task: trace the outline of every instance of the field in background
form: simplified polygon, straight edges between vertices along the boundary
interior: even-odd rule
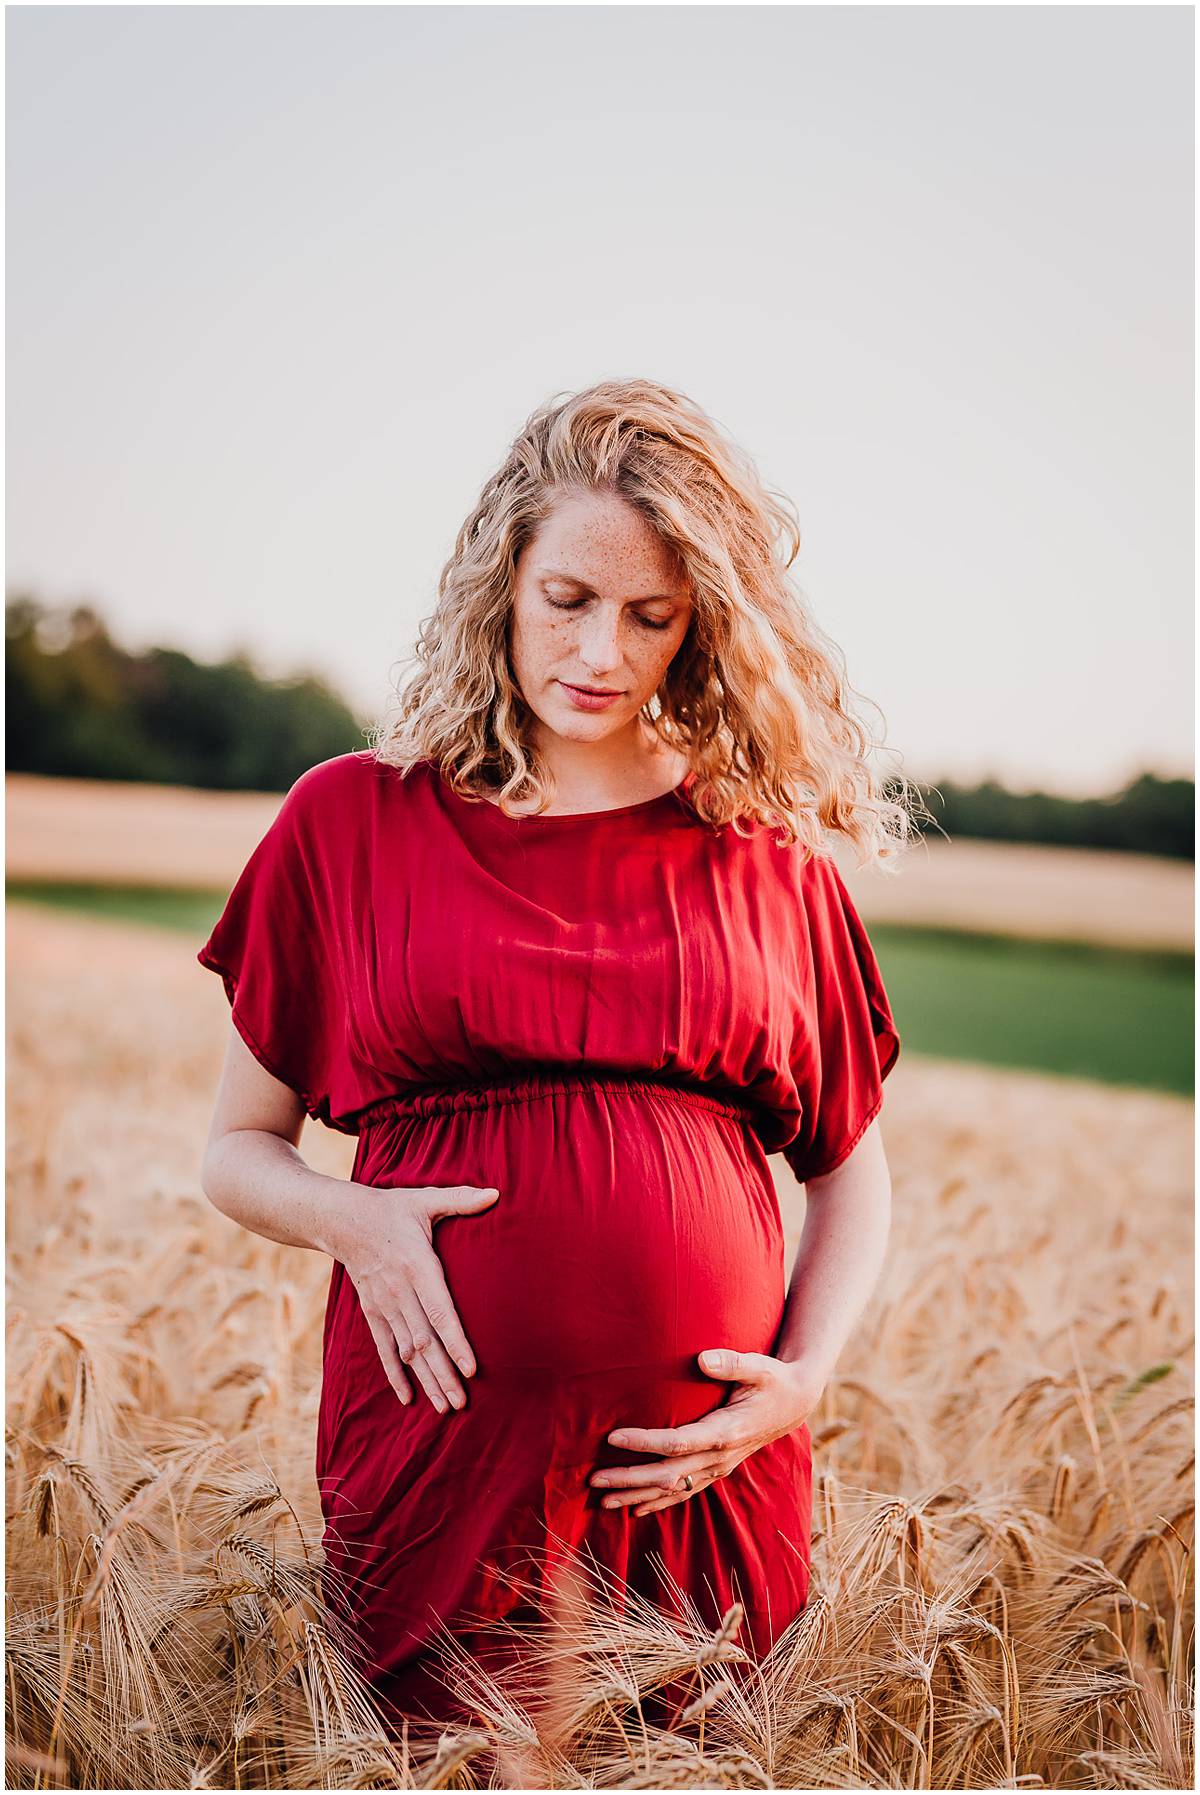
[[[1104,943],[1122,947],[1191,951],[1194,933],[1194,870],[1188,863],[1144,855],[963,840],[949,843],[933,833],[907,856],[899,878],[860,873],[839,853],[839,865],[867,922]],[[280,806],[279,794],[208,792],[175,787],[10,775],[6,779],[6,869],[9,878],[219,890],[230,885]]]
[[[710,1705],[662,1733],[639,1725],[636,1695],[670,1664],[697,1664],[695,1643],[594,1621],[592,1704],[558,1745],[583,1786],[1172,1787],[1191,1786],[1192,1562],[1192,1105],[1177,1098],[919,1059],[900,1062],[888,1083],[883,1125],[896,1192],[888,1270],[811,1422],[818,1476],[813,1601],[764,1678],[737,1683],[728,1640],[695,1669]],[[313,1455],[327,1259],[237,1229],[203,1199],[197,1173],[229,1019],[220,983],[196,965],[188,935],[15,904],[8,911],[9,1147],[8,1275],[9,1785],[98,1787],[446,1785],[526,1786],[531,1752],[562,1763],[481,1690],[480,1728],[431,1767],[382,1740],[349,1669],[327,1640],[316,1595],[320,1528]],[[354,1141],[309,1125],[301,1149],[320,1170],[347,1176]],[[791,1253],[802,1221],[803,1196],[775,1158]]]
[[[905,1051],[1188,1093],[1194,1085],[1193,868],[1178,861],[1083,850],[931,839],[911,852],[897,877],[858,873],[843,853],[838,861],[873,937]],[[11,776],[7,779],[9,895],[180,930],[200,947],[232,883],[278,808],[278,795],[199,792],[176,788]]]

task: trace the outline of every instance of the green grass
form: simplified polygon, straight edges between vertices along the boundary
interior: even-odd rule
[[[148,924],[196,935],[197,952],[221,913],[228,892],[50,881],[17,880],[6,881],[7,899],[21,899],[65,910]]]
[[[1131,950],[958,931],[877,924],[870,930],[905,1052],[982,1062],[1192,1094],[1194,1086],[1194,960],[1185,953]],[[198,951],[220,913],[228,892],[20,881],[9,881],[6,895],[75,911],[130,920],[187,934]]]
[[[1191,955],[1171,951],[1132,950],[1081,943],[880,924],[870,931],[905,1050],[1191,1094],[1194,1088],[1194,961]]]

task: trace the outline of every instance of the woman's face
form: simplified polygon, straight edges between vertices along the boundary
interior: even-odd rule
[[[510,645],[511,668],[524,700],[546,728],[575,742],[596,742],[638,727],[638,714],[654,695],[686,633],[693,608],[687,582],[672,553],[635,508],[615,494],[590,493],[562,499],[518,557]],[[582,688],[608,695],[590,701]]]

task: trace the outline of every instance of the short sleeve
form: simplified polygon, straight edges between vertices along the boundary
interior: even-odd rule
[[[351,1134],[356,1128],[335,1113],[335,1097],[345,1038],[345,1006],[340,995],[341,972],[326,863],[329,849],[317,798],[321,788],[318,767],[301,776],[288,792],[274,820],[246,863],[209,938],[196,956],[202,966],[221,975],[238,1034],[266,1070],[297,1093],[309,1117]]]
[[[800,1183],[825,1175],[846,1160],[882,1107],[883,1082],[899,1057],[900,1041],[877,961],[865,928],[833,860],[814,854],[802,870],[807,951],[802,969],[805,1000],[797,1025],[792,1071],[802,1107],[799,1131],[782,1152]]]

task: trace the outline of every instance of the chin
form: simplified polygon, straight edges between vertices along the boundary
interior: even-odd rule
[[[618,706],[612,706],[603,711],[589,712],[577,709],[565,696],[551,707],[549,715],[543,715],[543,722],[557,733],[574,740],[593,740],[602,738],[629,724],[628,712],[617,716]]]

